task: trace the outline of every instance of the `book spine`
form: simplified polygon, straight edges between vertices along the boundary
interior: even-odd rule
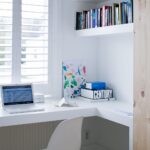
[[[97,12],[98,10],[97,19],[97,27],[100,27],[100,23],[101,19],[100,20],[101,15],[100,12],[100,8],[98,8]]]
[[[98,20],[98,16],[97,18],[98,14],[98,9],[95,9],[95,27],[97,27]]]
[[[134,20],[133,11],[133,0],[131,0],[130,3],[131,3],[131,7],[132,17],[132,21],[131,22],[135,21]]]
[[[106,89],[106,83],[102,82],[98,82],[100,83],[86,83],[85,87],[86,89],[99,90]]]
[[[110,25],[113,25],[112,18],[113,14],[112,16],[112,6],[110,6]]]
[[[125,16],[125,4],[126,3],[122,2],[122,24],[125,24],[126,23]]]
[[[119,3],[119,24],[122,24],[122,20],[121,22],[122,19],[121,10],[121,3]]]
[[[92,26],[93,24],[93,18],[92,14],[93,12],[91,8],[90,13],[90,28],[94,27]]]
[[[115,4],[113,4],[113,19],[114,25],[116,25],[116,21],[115,10]]]
[[[123,24],[123,5],[124,4],[120,3],[121,7],[121,24]]]
[[[109,8],[105,7],[105,26],[109,25],[108,24],[108,9]]]
[[[79,12],[76,12],[76,30],[79,30],[79,21],[78,20],[79,16]]]
[[[120,5],[117,3],[115,3],[114,6],[114,15],[115,21],[115,25],[121,24],[121,20],[120,13],[121,15],[120,10]]]
[[[110,18],[111,20],[110,16],[111,12],[110,14],[110,5],[108,8],[108,25],[109,27],[111,23],[110,22]]]
[[[81,31],[82,27],[82,12],[80,13],[79,22],[79,28]]]
[[[103,10],[104,9],[100,8],[100,27],[104,26],[103,25]]]
[[[102,9],[102,27],[106,26],[105,25],[105,21],[106,23],[105,18],[105,6],[103,6]]]
[[[107,24],[105,25],[109,26],[109,22],[110,20],[109,15],[110,11],[109,13],[109,6],[107,9]]]
[[[76,30],[80,30],[81,29],[80,24],[80,19],[81,15],[80,17],[81,13],[82,12],[76,12]]]
[[[85,29],[88,29],[88,11],[86,11],[85,16],[86,21],[84,22],[86,22],[85,27]]]
[[[82,14],[83,18],[82,16],[82,29],[86,29],[86,11],[83,11]]]
[[[87,14],[87,18],[88,26],[87,24],[88,27],[86,28],[90,28],[90,11],[88,11]]]
[[[86,98],[95,99],[93,100],[100,99],[108,99],[113,98],[113,90],[108,90],[110,89],[106,90],[95,90],[81,89],[81,96]]]
[[[125,3],[125,23],[128,23],[128,14],[127,3]]]
[[[110,26],[110,7],[108,7],[108,16],[107,14],[108,18],[108,26]]]
[[[112,25],[116,25],[114,23],[114,6],[112,6]]]
[[[116,18],[115,22],[116,20],[116,25],[120,24],[119,23],[119,8],[117,7],[115,7],[115,20]]]
[[[133,20],[132,15],[132,4],[130,3],[128,3],[128,23],[132,23]]]
[[[97,11],[98,10],[94,9],[92,11],[92,28],[98,27],[97,26]]]

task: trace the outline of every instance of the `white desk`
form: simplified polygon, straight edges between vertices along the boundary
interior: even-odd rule
[[[124,125],[129,127],[130,141],[130,150],[132,150],[132,142],[133,116],[131,115],[133,110],[132,111],[132,106],[129,105],[123,102],[117,101],[98,102],[94,102],[92,103],[87,101],[83,98],[79,98],[75,100],[78,106],[79,107],[54,107],[57,102],[56,100],[51,100],[47,101],[43,104],[40,104],[45,106],[45,111],[37,112],[24,113],[16,114],[10,114],[6,112],[2,109],[0,109],[0,127],[18,125],[34,123],[46,122],[51,121],[62,120],[77,117],[83,116],[85,117],[96,116],[101,117],[120,124]]]

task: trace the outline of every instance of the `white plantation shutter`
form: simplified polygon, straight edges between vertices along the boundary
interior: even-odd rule
[[[11,78],[12,74],[12,0],[0,0],[0,84],[11,83],[12,77]]]
[[[26,83],[26,82],[43,83],[47,83],[48,81],[48,0],[22,0],[22,26],[21,49],[21,82]]]
[[[49,87],[48,76],[48,22],[48,0],[0,0],[0,84],[17,83],[40,83],[35,87],[41,87],[37,89],[39,90],[48,91]]]

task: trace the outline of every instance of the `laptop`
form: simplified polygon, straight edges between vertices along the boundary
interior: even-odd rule
[[[15,113],[21,113],[30,112],[43,111],[44,109],[44,107],[40,107],[43,105],[35,104],[34,102],[33,93],[32,84],[20,84],[18,85],[3,85],[1,88],[2,103],[3,105],[4,110],[12,114]]]

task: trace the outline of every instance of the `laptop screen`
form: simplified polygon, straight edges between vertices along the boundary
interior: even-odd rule
[[[24,104],[34,103],[33,102],[32,87],[32,85],[13,85],[9,86],[2,86],[2,92],[3,104],[6,105]]]

